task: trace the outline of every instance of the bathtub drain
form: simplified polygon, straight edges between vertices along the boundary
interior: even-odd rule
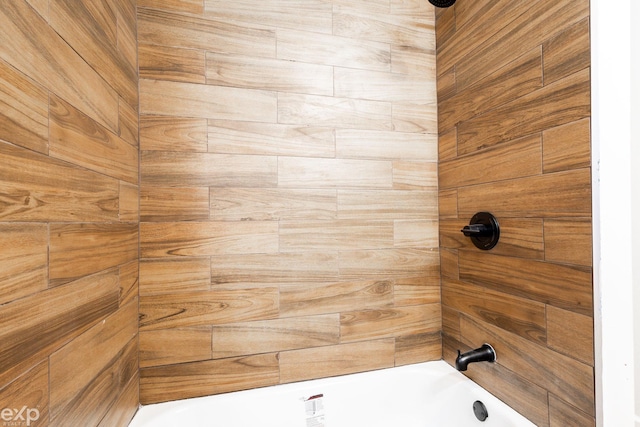
[[[488,417],[488,412],[485,405],[480,401],[478,400],[473,403],[473,408],[474,414],[479,421],[484,422]]]

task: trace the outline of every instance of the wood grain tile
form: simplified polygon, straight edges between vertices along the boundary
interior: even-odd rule
[[[132,320],[137,318],[137,301],[134,301],[94,326],[50,356],[50,381],[55,385],[50,392],[50,407],[52,419],[69,416],[63,412],[73,406],[80,406],[73,402],[83,395],[83,391],[95,381],[101,374],[105,366],[113,364],[118,358],[119,354],[137,334],[137,324]],[[132,349],[134,354],[138,351],[135,342]],[[130,377],[132,371],[127,375],[126,382]],[[137,355],[134,356],[135,362],[137,362]],[[109,388],[99,388],[104,391]],[[112,393],[106,392],[105,396]]]
[[[438,203],[439,215],[440,219],[449,218],[458,218],[458,192],[456,188],[451,190],[443,190],[438,193]]]
[[[533,6],[528,3],[511,3],[482,1],[473,6],[475,13],[465,13],[466,5],[456,6],[452,13],[439,16],[436,31],[443,31],[438,29],[440,22],[444,22],[445,33],[452,32],[443,40],[439,38],[438,51],[438,74],[442,75],[445,71],[452,70],[454,65],[460,62],[465,58],[472,55],[475,51],[490,43],[489,39],[509,23]],[[476,25],[457,25],[473,20]],[[462,15],[459,20],[457,9],[461,9]],[[482,77],[490,73],[484,72]],[[453,32],[450,27],[454,27]],[[479,10],[482,14],[478,15]]]
[[[48,285],[48,270],[47,266],[48,256],[47,252],[48,238],[48,231],[45,224],[14,224],[0,223],[0,264],[2,264],[2,272],[0,276],[0,305],[38,292],[46,289]]]
[[[202,327],[200,328],[177,328],[148,331],[142,331],[140,334],[140,367],[145,368],[157,366],[177,364],[212,359],[212,336],[210,327]]]
[[[185,398],[216,394],[274,385],[279,383],[278,357],[275,353],[243,357],[195,362],[141,369],[140,388],[140,400],[142,404],[154,403]]]
[[[236,1],[231,5],[223,0],[204,0],[205,14],[225,22],[234,21],[244,22],[250,25],[261,25],[272,27],[298,29],[315,33],[323,33],[330,34],[332,30],[332,4],[319,0],[309,0],[302,3],[296,1],[268,0],[263,1],[258,4],[250,0],[244,0]]]
[[[276,186],[278,175],[278,162],[276,157],[205,153],[194,153],[184,152],[176,153],[155,151],[141,153],[141,181],[144,186],[177,187],[203,187],[207,186],[218,187],[238,186],[245,187],[272,187]]]
[[[208,120],[208,152],[216,153],[298,156],[335,157],[335,142],[334,129],[330,127],[302,125],[290,125],[269,123],[247,122],[219,120]]]
[[[0,179],[4,183],[0,195],[3,205],[0,216],[4,221],[114,221],[118,219],[119,184],[117,180],[106,177],[30,151],[0,142],[0,163],[4,166],[0,170]]]
[[[120,98],[119,101],[119,136],[134,147],[139,147],[139,124],[138,103],[132,106]]]
[[[4,387],[0,386],[0,399],[3,403],[4,408],[17,409],[12,414],[11,420],[25,405],[26,408],[22,415],[26,422],[27,415],[33,419],[35,425],[46,426],[49,418],[49,371],[47,362],[45,361],[36,365],[9,384]],[[28,413],[35,408],[38,412],[34,412]]]
[[[403,74],[335,67],[334,72],[334,78],[335,96],[348,98],[395,102],[400,102],[404,101],[417,102],[436,99],[436,85],[431,79],[424,79],[414,76],[409,77]]]
[[[207,124],[206,119],[171,117],[142,115],[140,121],[140,148],[144,151],[152,150],[167,151],[182,151],[207,152]]]
[[[541,168],[543,152],[541,139],[539,133],[531,136],[521,138],[511,142],[501,144],[486,150],[479,151],[449,160],[439,162],[439,183],[441,188],[447,188],[479,184],[542,174]],[[488,162],[493,166],[489,168],[474,167]]]
[[[361,39],[356,39],[327,34],[320,34],[316,32],[294,31],[278,29],[277,34],[277,59],[295,61],[376,71],[389,71],[391,66],[390,44]]]
[[[442,327],[443,341],[445,341],[449,338],[460,341],[460,314],[458,311],[451,308],[443,304],[442,307]]]
[[[140,330],[145,331],[163,329],[212,325],[245,321],[276,318],[278,314],[278,287],[269,288],[254,288],[231,290],[213,290],[207,291],[152,295],[142,297],[140,301]]]
[[[350,342],[402,336],[414,334],[433,333],[441,330],[441,313],[440,304],[430,304],[405,307],[399,307],[383,309],[352,311],[343,312],[340,316],[340,343]]]
[[[500,234],[499,243],[492,250],[492,254],[544,260],[545,256],[545,236],[542,219],[530,218],[499,218]],[[472,240],[461,233],[462,228],[470,222],[471,218],[462,220],[452,219],[441,219],[439,225],[441,246],[452,249],[460,249],[475,250]]]
[[[551,427],[592,427],[596,425],[596,422],[593,416],[590,416],[563,401],[550,393],[549,398],[549,419]]]
[[[439,243],[438,236],[438,220],[396,220],[394,223],[394,247],[428,247],[437,248]]]
[[[139,74],[139,79],[158,80],[166,80],[183,82],[204,84],[206,82],[205,73],[205,50],[199,50],[179,48],[149,44],[140,44],[138,48]]]
[[[589,13],[589,1],[580,0],[570,4],[560,3],[546,0],[532,4],[524,4],[520,7],[507,7],[511,4],[505,3],[507,9],[506,14],[515,18],[511,21],[505,21],[505,14],[493,24],[502,27],[496,32],[486,34],[492,37],[480,47],[472,50],[472,54],[464,56],[456,65],[456,80],[458,84],[458,89],[465,87],[474,82],[481,76],[498,69],[516,57],[528,51],[542,41],[552,38],[573,23],[577,23],[587,17]],[[522,7],[529,8],[519,16],[511,14],[523,11]],[[510,22],[506,25],[501,23]]]
[[[46,154],[48,153],[48,95],[47,91],[30,79],[3,61],[0,61],[0,103],[3,113],[0,119],[0,139],[4,140],[31,150]]]
[[[369,131],[339,129],[336,132],[336,157],[343,158],[402,160],[425,161],[437,161],[437,134]]]
[[[208,52],[206,56],[206,81],[207,85],[213,85],[255,89],[331,96],[334,92],[334,72],[331,66],[267,58],[260,58],[219,54]]]
[[[494,339],[502,347],[496,364],[476,364],[464,373],[538,425],[593,425],[593,370],[583,355],[577,358],[576,353],[593,354],[591,317],[593,313],[590,226],[591,211],[589,46],[588,35],[588,2],[562,3],[545,0],[536,3],[479,0],[436,11],[439,149],[440,268],[443,279],[443,351],[445,360],[453,363],[458,348],[464,351]],[[501,242],[489,253],[479,253],[459,231],[478,210],[496,213],[501,225]],[[487,163],[494,165],[491,175],[483,175]],[[577,332],[568,338],[572,323],[576,322]]]
[[[312,283],[281,285],[280,290],[280,311],[282,316],[297,316],[327,313],[335,313],[349,310],[355,307],[369,308],[388,307],[393,304],[394,288],[393,281],[373,280],[369,281],[340,282],[330,283]]]
[[[501,292],[461,282],[450,280],[443,280],[442,297],[443,304],[458,311],[504,329],[534,342],[544,345],[547,340],[547,325],[545,317],[545,305],[542,303],[517,297]]]
[[[137,21],[138,31],[138,38],[145,43],[158,45],[207,50],[222,53],[240,54],[258,57],[275,58],[276,46],[275,30],[255,28],[244,25],[238,25],[220,20],[206,18],[202,16],[176,13],[165,10],[139,8]],[[189,6],[194,3],[188,3],[184,6]]]
[[[585,18],[555,37],[548,40],[542,46],[544,57],[544,77],[545,85],[560,79],[590,66],[590,42],[589,38],[590,34],[589,29],[590,23],[588,18]]]
[[[548,240],[548,235],[544,232],[544,227],[540,219],[506,218],[500,221],[500,225],[503,236],[500,247],[495,246],[495,254],[521,257],[523,258],[540,259],[544,259],[543,251],[546,251]]]
[[[429,323],[440,323],[440,313],[419,308],[439,305],[439,252],[435,247],[425,248],[437,219],[436,106],[434,80],[425,76],[434,70],[433,9],[418,2],[311,0],[303,4],[287,0],[267,0],[257,5],[244,0],[222,7],[218,0],[206,0],[204,13],[194,4],[160,0],[155,5],[143,0],[138,11],[140,45],[153,50],[154,60],[141,84],[141,187],[143,195],[141,233],[141,329],[151,360],[141,373],[141,401],[160,401],[305,379],[311,368],[323,367],[311,377],[333,375],[421,361],[441,352],[439,329],[425,334],[419,321],[395,325],[395,332],[382,331],[380,324],[370,323],[367,341],[339,345],[339,313],[374,311],[412,313]],[[376,84],[365,89],[358,81],[341,96],[334,94],[333,67],[345,68],[343,83],[364,76]],[[207,85],[197,80],[200,55],[207,51]],[[165,345],[185,329],[184,352]],[[355,19],[339,29],[351,34],[339,35],[334,24],[338,15]],[[429,81],[432,86],[430,100],[417,95],[415,87],[425,88]],[[208,350],[202,332],[211,328],[213,343]],[[269,95],[277,93],[277,110],[271,110]],[[410,34],[420,34],[419,47],[409,41]],[[361,24],[377,26],[373,34]],[[217,360],[204,360],[209,350]]]
[[[437,128],[437,104],[434,98],[420,102],[411,102],[409,101],[393,102],[392,117],[393,127],[396,131],[403,132],[435,132]]]
[[[137,26],[136,15],[136,2],[129,0],[120,0],[115,3],[117,22],[117,49],[124,59],[134,70],[136,74],[136,84],[139,77],[138,72]]]
[[[458,155],[457,136],[457,128],[453,129],[440,134],[438,141],[439,157],[438,157],[440,161],[452,160]]]
[[[467,372],[470,378],[485,389],[492,388],[496,389],[495,396],[513,408],[517,408],[517,411],[540,427],[549,426],[549,420],[548,393],[544,388],[539,386],[520,375],[512,372],[498,363],[494,364],[477,364],[472,366]],[[453,363],[455,359],[455,352],[448,356],[448,351],[445,357]]]
[[[144,187],[140,193],[140,217],[141,221],[152,222],[182,221],[205,220],[209,219],[209,187],[185,187],[181,188],[153,187],[154,188]]]
[[[468,345],[474,345],[474,341],[468,341],[472,337],[482,337],[481,342],[491,342],[500,358],[499,364],[514,372],[526,372],[529,380],[557,395],[563,396],[563,399],[590,415],[594,415],[594,375],[592,367],[560,354],[495,327],[482,323],[469,321],[469,318],[463,317],[461,326],[463,339]]]
[[[108,44],[115,47],[117,44],[117,26],[118,14],[120,7],[124,2],[114,1],[104,2],[88,5],[83,5],[75,10],[68,10],[67,5],[59,4],[59,0],[53,0],[49,6],[49,24],[56,30],[55,20],[61,23],[66,22],[70,28],[66,28],[59,32],[67,32],[71,34],[71,40],[75,37],[82,35],[88,37],[87,44],[101,43]],[[85,32],[88,27],[93,27],[94,33],[87,34]],[[66,41],[71,45],[73,45],[70,40]],[[100,37],[104,40],[94,40]]]
[[[335,189],[278,189],[212,188],[210,196],[210,215],[212,220],[238,221],[255,220],[330,220],[337,218],[336,209],[337,201]]]
[[[549,219],[544,221],[545,245],[545,259],[549,261],[562,262],[587,266],[592,266],[593,262],[592,247],[592,225],[590,219],[575,219],[571,221],[561,220],[553,220]]]
[[[309,287],[316,283],[337,281],[339,276],[337,251],[309,251],[307,252],[294,252],[288,253],[282,252],[267,254],[235,254],[225,253],[217,255],[211,257],[211,273],[213,285],[254,284],[294,284],[309,283]]]
[[[465,3],[458,6],[454,11],[455,26],[459,29],[468,25],[472,24],[474,19],[478,19],[482,17],[482,13],[486,11],[487,6],[490,6],[492,2],[489,0],[479,0],[481,1],[470,3]],[[436,9],[436,13],[442,11],[442,15],[438,16],[441,18],[449,12],[449,8],[445,9]]]
[[[393,184],[393,173],[391,161],[344,159],[278,157],[278,187],[339,188],[391,188]]]
[[[577,169],[577,170],[485,184],[472,187],[462,187],[458,189],[458,211],[460,216],[471,217],[474,213],[484,210],[490,211],[498,217],[557,217],[561,218],[576,217],[589,217],[591,213],[591,181],[589,169]],[[477,199],[477,194],[483,194],[482,200]]]
[[[141,114],[220,119],[272,122],[276,123],[277,105],[276,93],[268,91],[168,81],[140,79],[140,110]]]
[[[285,383],[309,379],[340,375],[386,368],[394,366],[394,339],[384,339],[383,340],[369,341],[297,350],[286,351],[279,354],[280,370],[280,382]],[[371,357],[374,353],[375,357]]]
[[[426,4],[419,0],[390,0],[390,10],[392,14],[397,15],[403,15],[415,13],[420,13],[427,16],[431,19],[435,19],[436,10],[437,9],[430,4]]]
[[[204,9],[204,3],[200,0],[137,0],[138,7],[151,7],[155,9],[159,9],[180,12],[199,14],[203,13]]]
[[[135,105],[138,100],[137,80],[138,79],[135,61],[131,64],[118,48],[117,41],[117,16],[107,3],[99,2],[84,3],[72,5],[60,0],[50,0],[49,5],[49,25],[93,68],[102,71],[101,75],[117,93],[131,105]]]
[[[139,207],[139,190],[138,186],[120,180],[119,193],[119,220],[125,222],[138,222],[140,210]]]
[[[0,110],[0,182],[0,229],[2,237],[0,288],[0,339],[3,343],[0,353],[0,399],[4,408],[38,408],[38,426],[126,425],[139,406],[137,381],[138,207],[138,90],[135,0],[119,0],[73,3],[60,1],[18,0],[0,6]],[[129,329],[128,338],[117,331]]]
[[[440,281],[440,276],[433,277],[412,277],[397,279],[393,281],[393,294],[394,306],[404,306],[415,305],[436,304],[441,302]]]
[[[481,114],[542,87],[543,83],[542,66],[542,52],[540,47],[536,47],[508,64],[469,87],[459,91],[453,96],[441,101],[439,106],[438,123],[440,133],[451,129],[459,123],[469,119],[476,115]]]
[[[591,142],[590,133],[591,131],[589,119],[583,119],[575,122],[545,130],[543,133],[543,168],[545,173],[573,169],[591,167]]]
[[[356,6],[361,7],[366,5],[367,9],[378,11],[378,13],[388,13],[390,10],[390,0],[369,0],[371,1],[363,0],[333,0],[333,4],[337,6]]]
[[[4,344],[0,352],[0,384],[4,384],[38,362],[70,340],[86,330],[96,322],[117,310],[119,301],[119,291],[117,271],[111,270],[94,276],[90,276],[68,284],[53,288],[0,306],[0,313],[5,321],[0,326],[0,336]],[[46,306],[46,310],[33,308]]]
[[[593,317],[587,316],[564,310],[551,306],[547,306],[547,343],[549,347],[559,352],[590,365],[594,367],[594,358]]]
[[[306,124],[326,126],[332,126],[338,128],[352,128],[376,130],[392,130],[393,126],[391,116],[392,107],[390,102],[382,101],[354,99],[337,97],[327,97],[312,95],[278,93],[278,122],[286,124]]]
[[[456,94],[455,67],[445,68],[441,65],[442,61],[438,58],[442,58],[442,55],[438,55],[436,63],[438,71],[437,84],[437,97],[439,101],[447,99],[452,96]]]
[[[391,72],[396,73],[414,75],[422,75],[433,76],[436,72],[436,59],[435,52],[431,50],[425,50],[413,48],[405,46],[391,45]]]
[[[51,95],[50,100],[50,147],[49,152],[51,156],[130,183],[137,184],[138,180],[138,148],[131,145],[61,99]]]
[[[108,224],[50,224],[49,260],[49,277],[51,285],[58,285],[91,274],[135,260],[138,256],[138,223]]]
[[[117,130],[118,116],[118,95],[93,68],[89,65],[24,1],[18,1],[5,5],[0,12],[0,38],[6,46],[0,54],[1,58],[45,88],[49,89],[75,106],[95,120],[113,130]],[[55,55],[42,55],[41,52],[55,52]],[[36,27],[40,31],[32,31]]]
[[[459,279],[458,250],[448,250],[444,248],[440,248],[440,270],[442,277],[446,277],[452,279],[457,280]]]
[[[165,223],[141,223],[140,232],[140,249],[142,258],[201,256],[228,254],[273,253],[278,251],[278,223],[269,221],[254,221],[250,222],[240,222],[231,227],[225,222],[192,222],[170,223],[170,227]]]
[[[279,250],[283,252],[317,251],[371,249],[389,248],[394,246],[394,225],[392,221],[344,220],[334,221],[279,221]]]
[[[137,259],[119,267],[120,298],[120,308],[138,297],[139,293],[139,263]]]
[[[98,425],[112,407],[119,399],[132,379],[137,378],[137,339],[132,339],[127,345],[100,373],[92,382],[85,387],[73,401],[59,412],[57,416],[51,420],[51,426],[62,427],[68,425]]]
[[[209,258],[178,258],[180,259],[141,260],[140,265],[140,296],[156,294],[195,291],[205,291],[209,289],[211,285],[210,263]]]
[[[591,272],[591,268],[515,258],[484,254],[470,251],[459,251],[460,280],[488,287],[499,291],[545,303],[581,314],[591,316],[593,310]]]
[[[437,250],[433,249],[398,248],[394,249],[348,251],[340,252],[340,273],[342,277],[351,280],[376,279],[374,280],[396,278],[439,275],[439,255]]]
[[[333,17],[333,33],[340,36],[369,40],[399,45],[408,46],[425,50],[435,50],[435,24],[433,15],[405,14],[388,14],[389,10],[357,7],[357,5],[337,5]]]
[[[514,100],[486,113],[461,123],[458,127],[458,153],[469,153],[481,148],[493,145],[528,134],[541,131],[547,128],[557,126],[586,118],[590,113],[590,96],[589,69],[586,69]]]
[[[393,161],[393,188],[401,190],[405,189],[408,190],[413,189],[417,190],[422,189],[437,189],[437,162],[422,162],[400,161]]]
[[[438,49],[440,49],[456,31],[456,18],[457,12],[455,8],[435,8],[435,14],[437,23],[436,28],[436,44]],[[465,5],[459,5],[458,8],[463,9]],[[485,1],[480,3],[486,3]]]
[[[323,315],[269,320],[213,326],[212,333],[212,354],[214,359],[289,350],[317,347],[338,344],[340,339],[340,322],[338,314]]]
[[[139,374],[136,372],[124,389],[115,403],[110,407],[98,426],[99,427],[107,427],[117,425],[128,425],[131,421],[133,417],[137,412],[140,406],[138,397],[139,395]]]
[[[48,21],[49,14],[48,9],[48,0],[27,0],[27,1],[44,19]]]
[[[441,360],[442,354],[442,344],[440,331],[435,332],[403,336],[396,338],[395,349],[395,366],[399,366],[436,360]]]

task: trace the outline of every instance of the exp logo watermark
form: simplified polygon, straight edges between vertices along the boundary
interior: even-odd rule
[[[0,412],[0,419],[2,422],[1,427],[7,427],[30,426],[33,421],[37,421],[40,416],[40,411],[36,408],[28,408],[26,405],[19,409],[13,408],[3,408]]]

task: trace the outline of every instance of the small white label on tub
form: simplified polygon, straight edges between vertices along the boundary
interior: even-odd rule
[[[323,394],[318,394],[313,396],[303,399],[305,404],[306,424],[307,427],[325,427],[325,423],[323,398]]]

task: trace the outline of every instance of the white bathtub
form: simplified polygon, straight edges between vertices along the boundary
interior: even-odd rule
[[[376,371],[282,385],[218,395],[143,406],[131,422],[130,427],[325,427],[508,427],[528,427],[534,425],[516,412],[443,361],[436,361]],[[473,405],[478,400],[484,403],[489,416],[483,423],[474,416]]]

